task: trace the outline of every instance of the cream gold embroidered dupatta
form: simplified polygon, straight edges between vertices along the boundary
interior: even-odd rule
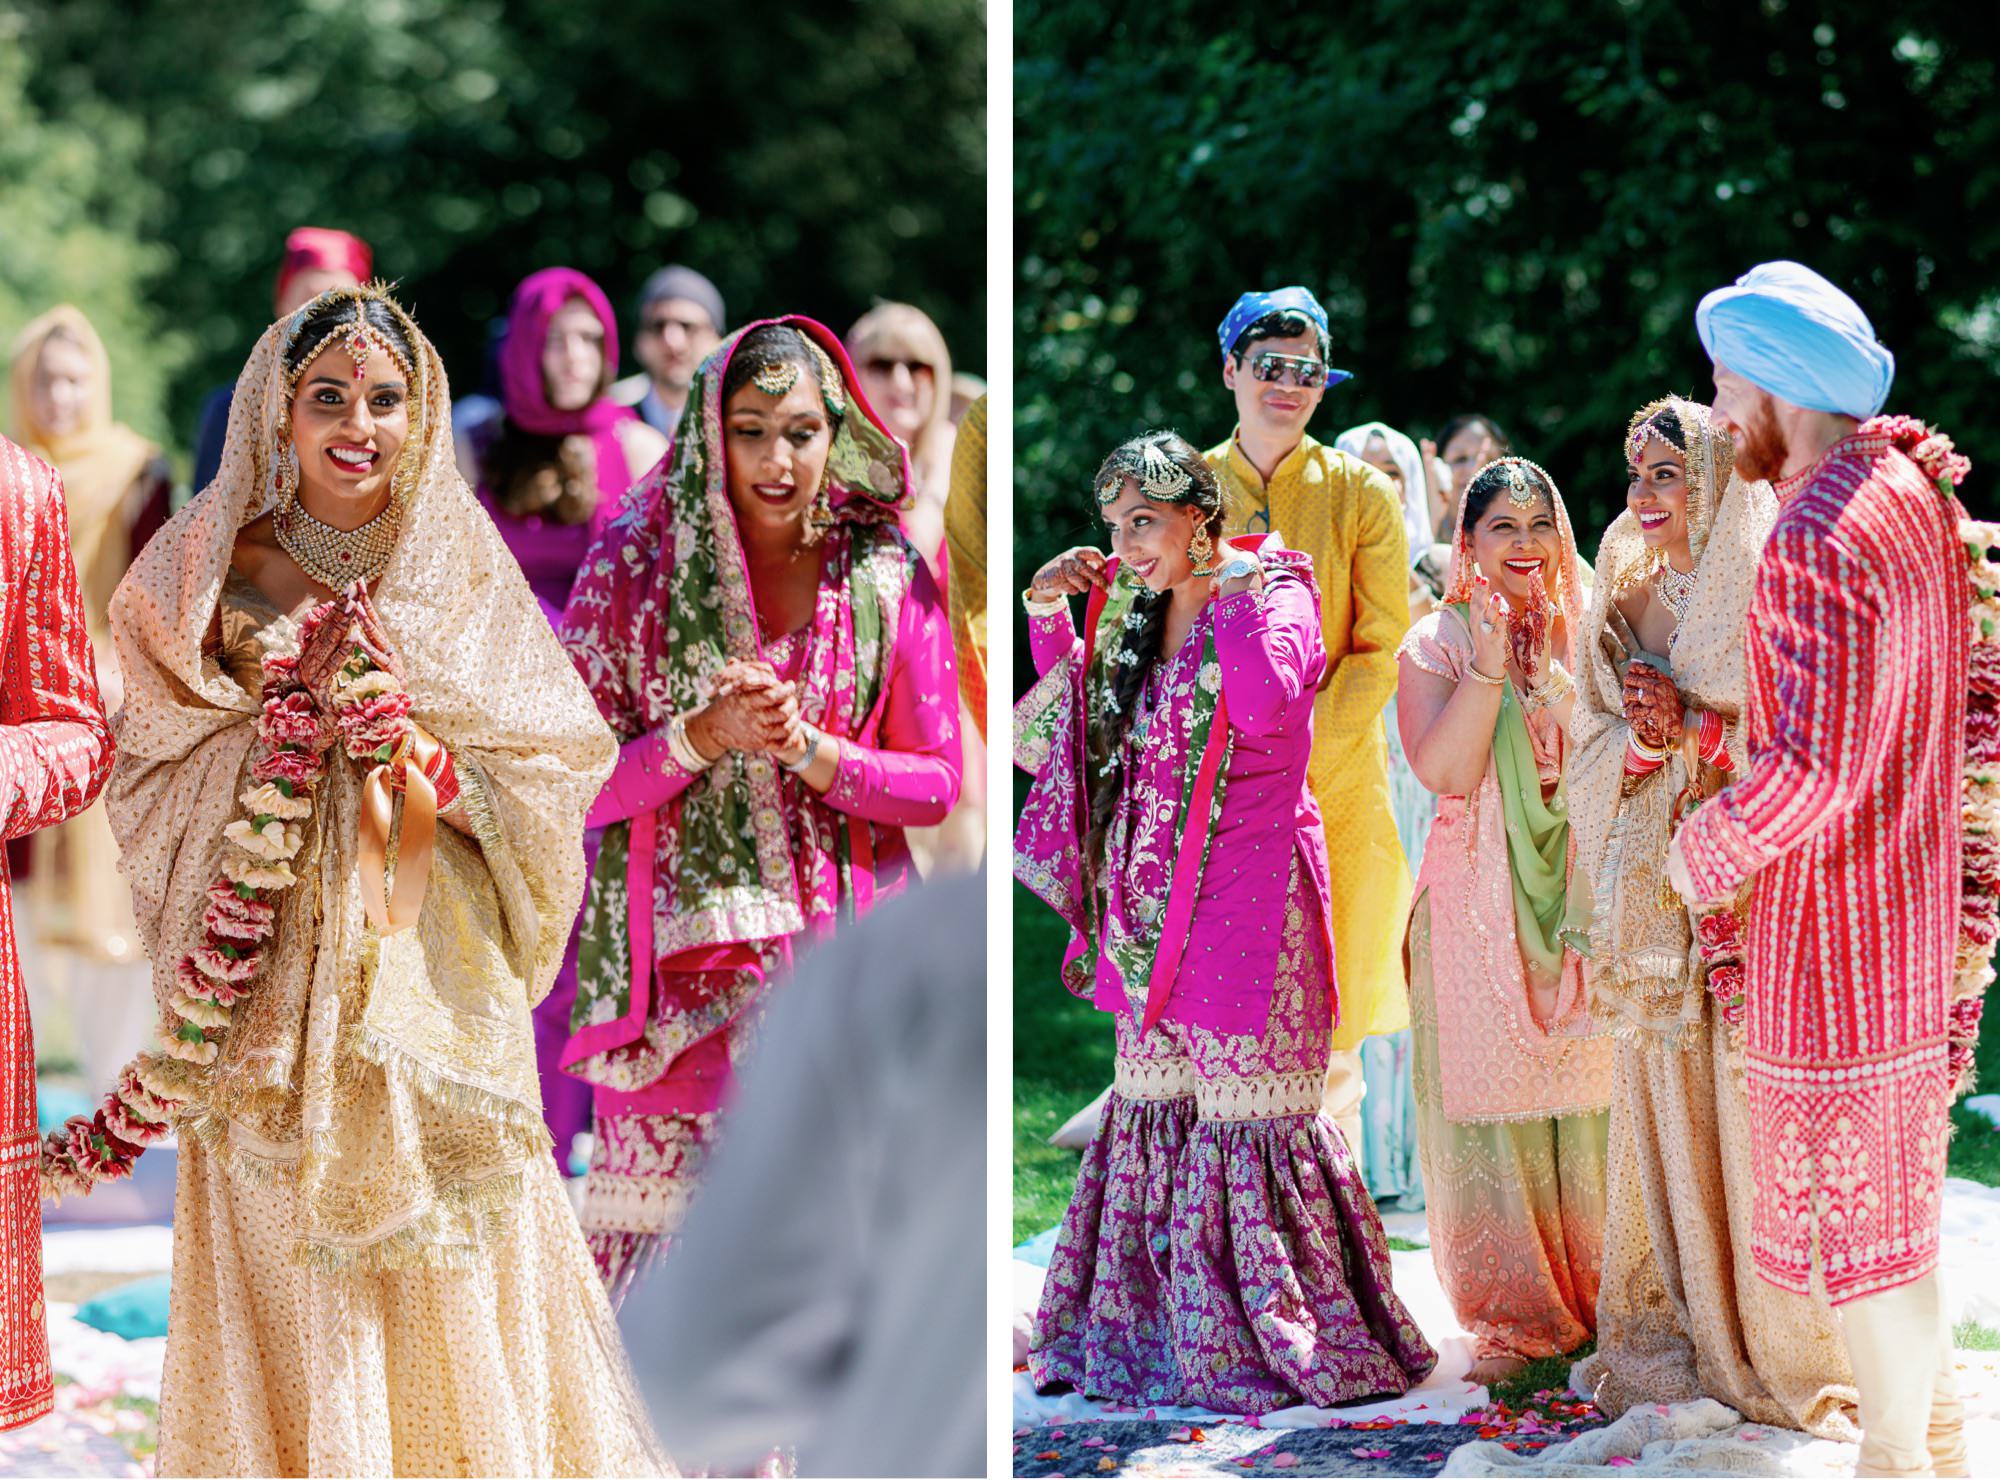
[[[1674,800],[1690,781],[1691,738],[1661,768],[1627,788],[1624,763],[1630,728],[1623,715],[1622,679],[1640,644],[1614,602],[1647,577],[1652,556],[1630,511],[1616,518],[1604,537],[1596,565],[1598,578],[1579,635],[1567,786],[1577,855],[1571,890],[1571,922],[1589,921],[1590,950],[1584,968],[1594,1004],[1610,1027],[1671,1032],[1701,1020],[1701,988],[1692,965],[1690,918],[1665,881]],[[1677,413],[1688,442],[1689,529],[1697,584],[1665,659],[1686,703],[1717,712],[1726,722],[1730,754],[1744,754],[1738,727],[1745,694],[1744,628],[1758,556],[1778,510],[1768,483],[1745,483],[1732,473],[1733,451],[1705,405],[1669,397],[1644,409],[1635,423],[1669,406]]]
[[[381,939],[365,923],[355,865],[361,770],[333,752],[299,859],[302,886],[284,891],[277,932],[202,1092],[181,1122],[244,1181],[286,1181],[298,1190],[299,1257],[323,1267],[466,1263],[481,1242],[481,1212],[517,1197],[529,1159],[546,1153],[528,1008],[551,988],[582,892],[582,816],[614,761],[615,743],[503,543],[456,471],[445,372],[431,344],[417,334],[419,370],[404,456],[407,496],[398,544],[372,600],[404,663],[416,720],[455,754],[477,841],[440,826],[429,892],[417,928]],[[286,323],[267,329],[238,381],[221,473],[148,547],[113,597],[112,625],[127,692],[115,725],[119,758],[107,794],[168,1029],[175,963],[198,939],[206,889],[218,877],[224,826],[240,814],[260,701],[203,651],[240,527],[270,507]]]

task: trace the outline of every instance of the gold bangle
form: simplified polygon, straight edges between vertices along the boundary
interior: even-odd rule
[[[1504,673],[1498,677],[1489,676],[1477,669],[1476,664],[1469,662],[1466,669],[1467,675],[1484,684],[1495,686],[1503,686],[1507,681]]]

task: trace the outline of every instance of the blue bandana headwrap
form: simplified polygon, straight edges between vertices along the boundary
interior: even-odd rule
[[[1792,406],[1866,419],[1877,414],[1885,403],[1894,378],[1894,356],[1876,340],[1870,321],[1851,297],[1811,269],[1787,260],[1758,265],[1732,285],[1707,294],[1696,309],[1696,328],[1709,357]]]
[[[1325,310],[1311,291],[1302,286],[1290,286],[1266,292],[1260,291],[1245,292],[1235,303],[1218,327],[1218,336],[1223,354],[1228,355],[1240,335],[1253,323],[1268,314],[1281,311],[1292,311],[1304,315],[1324,334],[1329,332],[1329,321]],[[1326,383],[1330,387],[1352,377],[1350,372],[1329,367]]]

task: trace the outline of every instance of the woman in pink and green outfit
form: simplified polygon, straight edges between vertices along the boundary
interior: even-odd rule
[[[944,598],[896,522],[908,494],[908,456],[867,406],[836,337],[814,321],[792,318],[751,325],[722,342],[698,372],[673,454],[642,481],[586,559],[563,620],[562,639],[622,745],[621,760],[587,820],[605,829],[581,923],[578,997],[564,1067],[594,1085],[595,1145],[581,1213],[592,1247],[616,1296],[678,1226],[767,989],[790,970],[795,950],[903,887],[911,872],[904,829],[939,823],[958,797],[961,764],[951,640]]]

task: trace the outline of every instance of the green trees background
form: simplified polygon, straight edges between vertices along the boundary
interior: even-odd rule
[[[1691,326],[1697,298],[1769,257],[1801,259],[1853,291],[1899,360],[1891,407],[1939,422],[1976,461],[1970,500],[2000,508],[1995,373],[2000,363],[2000,115],[1995,105],[1996,26],[1983,8],[1929,0],[1887,6],[1865,0],[1412,0],[1362,5],[1272,4],[1216,9],[1177,0],[1127,7],[1112,25],[1091,0],[1016,0],[1017,561],[1026,568],[1087,532],[1086,479],[1109,446],[1147,425],[1172,424],[1204,446],[1226,435],[1234,418],[1219,379],[1215,324],[1242,288],[1304,282],[1333,316],[1334,361],[1358,377],[1329,393],[1314,426],[1322,436],[1376,417],[1421,437],[1458,410],[1484,409],[1560,481],[1587,546],[1623,500],[1620,435],[1632,409],[1667,390],[1704,395],[1710,371]]]
[[[982,0],[848,0],[730,7],[679,0],[228,0],[140,7],[115,0],[0,0],[0,352],[27,317],[66,297],[90,313],[109,343],[119,415],[184,455],[203,393],[233,376],[270,314],[271,284],[284,233],[298,223],[344,227],[368,239],[464,389],[478,388],[487,326],[528,271],[562,262],[594,275],[614,298],[629,343],[632,292],[654,266],[683,259],[710,273],[738,318],[785,310],[812,313],[842,330],[879,295],[913,300],[939,320],[960,366],[985,366],[985,21]]]

